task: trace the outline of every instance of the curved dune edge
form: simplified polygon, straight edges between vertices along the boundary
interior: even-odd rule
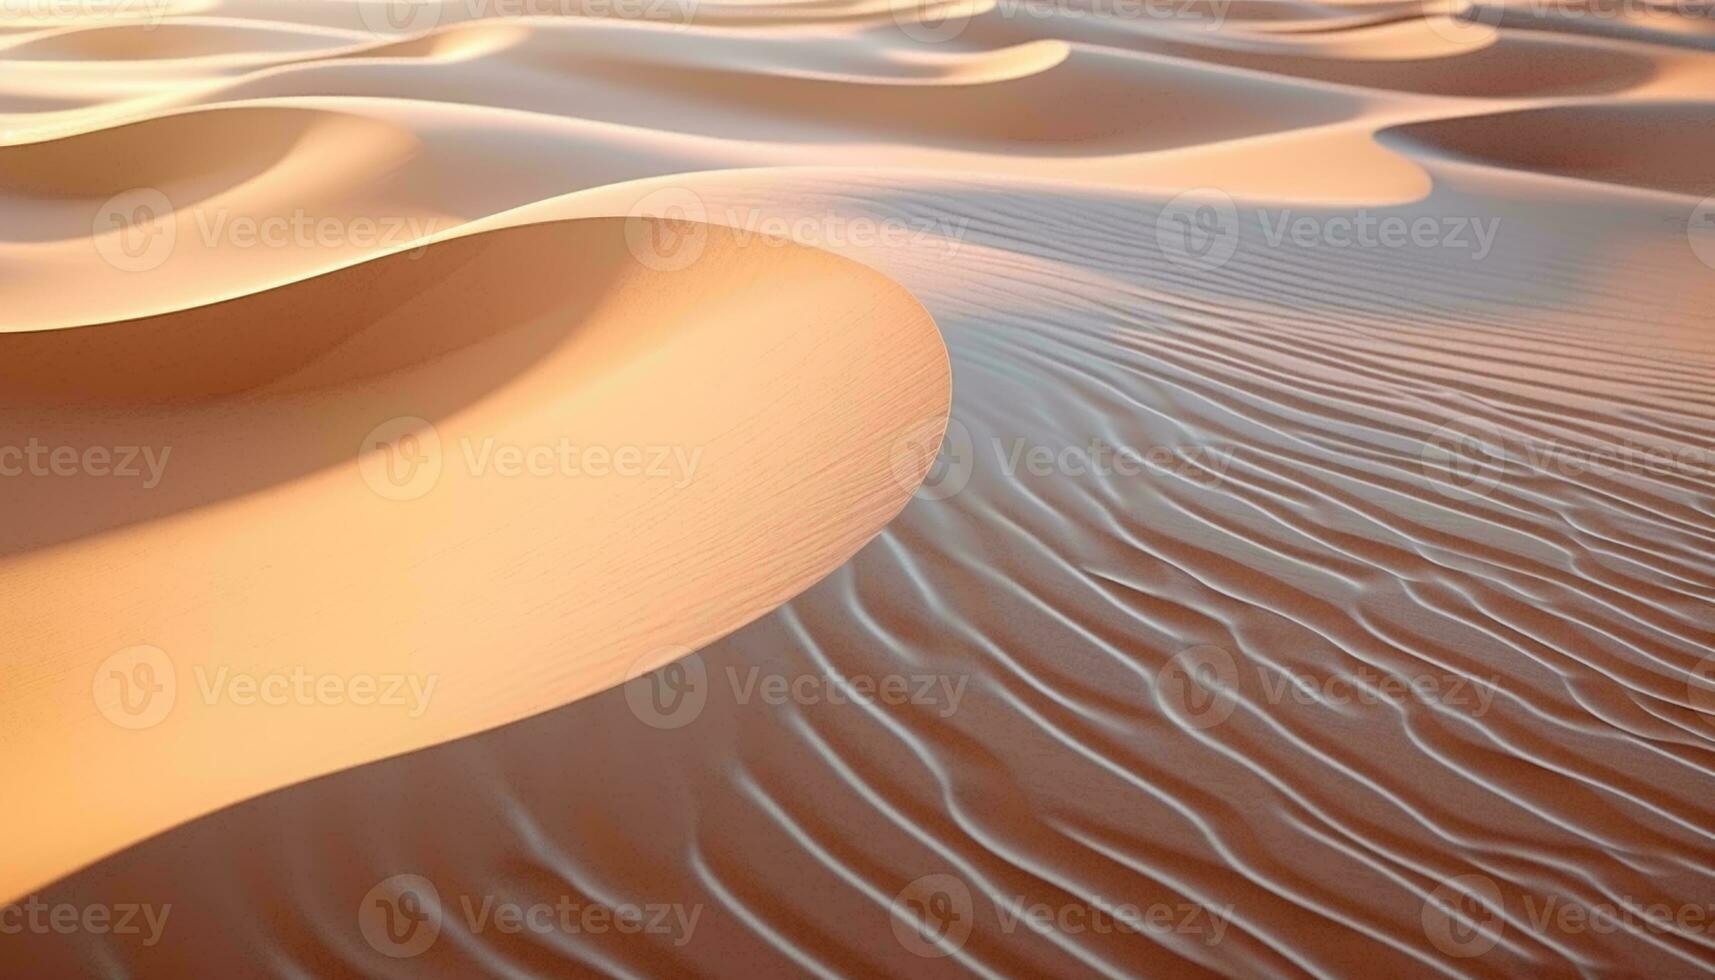
[[[0,768],[7,785],[32,787],[29,804],[6,809],[0,833],[32,845],[0,868],[0,896],[17,896],[173,825],[274,788],[505,724],[607,688],[726,634],[779,605],[841,564],[903,508],[936,453],[951,397],[947,354],[929,314],[893,280],[827,252],[770,240],[744,245],[720,227],[617,218],[524,225],[436,243],[418,261],[401,254],[221,306],[223,333],[187,312],[115,326],[2,337],[16,359],[65,374],[94,371],[50,408],[10,395],[0,425],[51,444],[173,447],[155,489],[116,479],[5,481],[6,505],[43,513],[49,536],[4,541],[0,585],[10,593],[0,624],[20,653],[0,700],[7,751]],[[127,330],[143,333],[174,378],[125,391],[119,413],[103,358]],[[537,452],[535,473],[498,470],[504,449],[561,445],[612,449],[611,456],[575,455],[572,469]],[[180,391],[235,358],[247,358],[247,390]],[[287,692],[279,675],[329,678],[351,697]],[[75,523],[95,512],[131,509],[135,521],[107,531]],[[629,476],[591,474],[620,464],[625,446],[640,449]],[[332,321],[308,340],[296,328]]]
[[[1378,138],[1384,143],[1423,157],[1438,156],[1521,172],[1699,197],[1715,192],[1715,176],[1707,162],[1715,146],[1715,133],[1708,125],[1709,107],[1702,102],[1664,101],[1621,105],[1573,104],[1526,108],[1509,112],[1430,120],[1383,129]]]

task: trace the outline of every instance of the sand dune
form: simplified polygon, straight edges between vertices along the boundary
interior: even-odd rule
[[[1715,961],[1715,390],[1711,23],[1708,5],[1267,0],[623,3],[204,0],[34,18],[0,36],[0,468],[8,447],[143,447],[137,477],[0,475],[0,638],[0,773],[26,793],[5,818],[0,900],[173,908],[163,935],[0,933],[0,973],[207,974],[419,976],[1705,976]],[[663,930],[501,928],[470,908],[558,903],[667,909]],[[559,444],[666,450],[664,478],[570,477]],[[334,680],[338,697],[261,702],[246,686],[295,672]],[[370,918],[409,897],[434,929],[409,946]],[[500,473],[500,448],[552,447],[536,476]],[[400,680],[394,704],[354,704],[352,680]]]
[[[14,596],[0,620],[15,646],[5,704],[8,783],[33,787],[34,804],[9,810],[7,833],[33,846],[6,864],[0,890],[12,895],[186,818],[295,780],[494,726],[570,701],[738,627],[838,566],[902,506],[931,459],[948,396],[944,350],[930,320],[904,290],[858,265],[788,243],[741,248],[724,228],[611,219],[523,225],[453,240],[218,305],[90,328],[2,335],[5,445],[143,448],[137,480],[117,472],[0,483],[7,511],[32,517],[4,528],[0,575]],[[288,701],[265,713],[210,686],[226,673],[264,679],[302,670],[406,677],[433,686],[433,699],[393,713]],[[165,714],[130,727],[120,709],[88,698],[136,666],[108,659],[144,645],[156,676],[178,678]],[[626,243],[671,234],[702,251],[693,268],[650,271]],[[931,455],[898,459],[896,442],[910,431]],[[128,690],[120,704],[160,703]],[[121,590],[99,584],[117,573],[131,583]],[[815,468],[784,464],[813,456],[828,462]],[[483,584],[512,579],[503,597]],[[69,812],[108,815],[68,824]]]

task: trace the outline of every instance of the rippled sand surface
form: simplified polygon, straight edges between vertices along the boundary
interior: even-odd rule
[[[1707,5],[1183,2],[659,4],[404,5],[213,0],[24,22],[0,32],[0,441],[173,442],[184,456],[150,496],[91,481],[4,481],[4,639],[6,901],[169,913],[158,930],[19,928],[0,937],[5,975],[1230,976],[1706,976],[1715,966],[1715,285],[1715,22]],[[378,499],[350,454],[414,390],[446,437],[532,425],[566,399],[593,425],[659,413],[608,438],[727,446],[695,500],[604,502],[552,479],[517,486],[458,479],[419,500]],[[439,677],[428,720],[315,706],[240,711],[195,697],[195,667],[263,672],[303,666]],[[102,658],[144,644],[167,652],[182,692],[164,719],[126,730],[88,692]],[[239,222],[301,215],[313,230],[245,246]]]

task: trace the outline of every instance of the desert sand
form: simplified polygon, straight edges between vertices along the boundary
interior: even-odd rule
[[[312,975],[1703,976],[1715,965],[1715,168],[1715,25],[1707,4],[1184,1],[422,3],[181,0],[56,7],[44,2],[0,33],[0,459],[2,475],[0,774],[22,801],[0,812],[0,901],[172,908],[159,941],[87,929],[0,934],[0,972],[170,974],[222,971]],[[673,908],[680,930],[499,929],[471,906],[560,902]],[[664,476],[623,478],[560,445],[666,449]],[[409,891],[435,924],[409,947],[365,917]],[[134,479],[80,453],[62,477],[51,450],[139,449]],[[299,674],[332,687],[270,704],[243,685]],[[1152,927],[1090,928],[1118,907],[1163,912]],[[504,446],[539,469],[505,477]]]

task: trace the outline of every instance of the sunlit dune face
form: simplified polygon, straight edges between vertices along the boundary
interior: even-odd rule
[[[33,785],[52,808],[13,812],[35,856],[9,865],[1,890],[13,894],[180,820],[296,780],[485,729],[598,691],[741,626],[836,567],[901,508],[932,460],[949,399],[945,354],[931,320],[902,289],[869,270],[818,251],[775,241],[741,245],[723,228],[642,218],[531,225],[462,238],[220,305],[98,327],[0,336],[7,377],[0,443],[25,449],[20,466],[45,467],[43,479],[0,481],[8,509],[34,518],[6,529],[0,575],[14,587],[53,582],[52,595],[0,615],[4,635],[34,637],[11,663],[23,683],[8,689],[6,711],[8,779]],[[200,696],[195,683],[225,674],[288,674],[416,677],[422,701],[406,714],[290,701],[267,713],[242,699]],[[172,706],[146,726],[125,726],[135,706],[173,677]],[[56,480],[65,447],[76,447],[82,476]],[[101,665],[138,645],[162,652],[140,661]],[[68,823],[52,816],[62,807],[108,816]],[[116,447],[102,462],[86,458],[90,446]]]

